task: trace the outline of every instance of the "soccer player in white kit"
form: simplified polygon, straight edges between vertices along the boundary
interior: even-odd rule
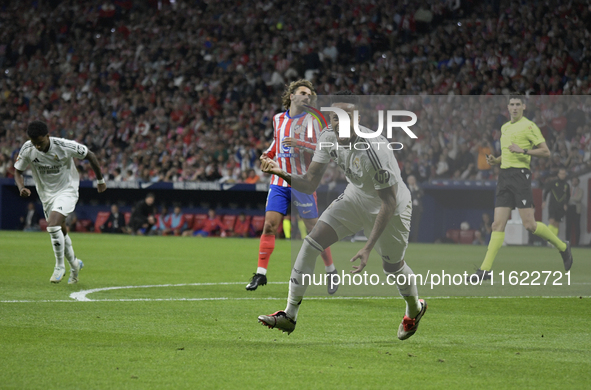
[[[350,261],[360,260],[360,265],[353,267],[352,273],[360,273],[366,266],[371,250],[375,248],[382,258],[384,273],[394,275],[397,281],[406,281],[396,286],[406,302],[406,311],[398,330],[398,338],[402,340],[409,338],[416,332],[420,321],[427,308],[426,302],[418,297],[415,277],[409,277],[414,274],[403,258],[408,244],[412,206],[410,192],[400,177],[400,171],[393,152],[386,147],[388,141],[382,136],[366,141],[354,133],[352,120],[356,99],[348,90],[334,95],[332,106],[345,110],[351,119],[351,138],[342,138],[338,135],[339,125],[338,116],[332,112],[330,116],[332,131],[322,131],[312,162],[304,176],[291,175],[280,169],[278,164],[270,159],[264,160],[261,167],[263,171],[278,175],[300,191],[307,193],[315,191],[331,158],[344,170],[349,183],[343,193],[324,212],[310,234],[305,239],[292,269],[286,310],[267,315],[262,315],[257,318],[263,325],[291,333],[295,328],[299,308],[307,287],[304,283],[303,275],[309,275],[313,273],[317,256],[321,251],[343,238],[364,229],[368,238],[367,243]],[[358,144],[370,145],[366,150],[357,150],[353,145]],[[369,133],[369,129],[359,126],[360,130]],[[380,149],[375,146],[376,142],[381,142]],[[365,145],[357,149],[366,149]]]
[[[56,260],[56,265],[49,282],[60,283],[65,273],[64,256],[68,261],[71,268],[68,284],[78,283],[78,275],[84,264],[75,256],[70,237],[67,233],[65,221],[68,214],[74,211],[78,199],[79,177],[73,158],[87,159],[96,175],[97,179],[97,189],[99,193],[106,191],[106,185],[96,155],[85,146],[74,141],[60,138],[49,137],[47,124],[40,121],[33,121],[28,125],[27,134],[30,139],[21,148],[15,164],[15,180],[21,197],[30,197],[31,191],[25,187],[23,173],[30,165],[38,194],[43,206],[44,213],[48,223],[47,230],[49,232]]]

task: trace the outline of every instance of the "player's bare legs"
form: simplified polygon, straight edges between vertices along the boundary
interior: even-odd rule
[[[254,290],[260,285],[266,285],[267,282],[266,277],[267,270],[270,258],[275,246],[275,237],[280,224],[283,222],[284,215],[275,211],[267,211],[265,215],[265,221],[260,241],[258,264],[257,270],[251,281],[245,288],[250,291]],[[329,247],[322,251],[322,257],[325,264],[326,272],[331,274],[336,273]],[[308,232],[312,231],[319,218],[303,219]],[[330,284],[328,287],[329,293],[334,294],[339,286]]]
[[[496,207],[494,215],[494,220],[492,224],[492,232],[486,256],[480,268],[477,272],[478,278],[483,277],[490,280],[490,276],[486,273],[492,269],[492,265],[498,252],[504,240],[505,235],[504,231],[511,212],[510,207]],[[553,244],[561,253],[565,268],[568,270],[572,264],[572,257],[570,253],[570,247],[549,230],[547,226],[540,222],[535,221],[534,212],[534,208],[518,208],[523,226],[531,233],[543,238]]]

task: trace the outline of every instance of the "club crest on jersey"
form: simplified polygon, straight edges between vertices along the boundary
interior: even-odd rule
[[[295,134],[299,134],[303,132],[304,130],[303,131],[303,126],[301,125],[296,125],[295,127],[294,125],[294,130]]]
[[[391,174],[387,171],[383,169],[381,169],[375,174],[374,178],[378,183],[383,184],[384,184],[389,181],[390,175]]]
[[[358,156],[357,158],[355,158],[353,162],[353,166],[357,169],[360,169],[360,160]]]
[[[54,160],[59,161],[59,159],[57,155],[58,154],[54,154]]]

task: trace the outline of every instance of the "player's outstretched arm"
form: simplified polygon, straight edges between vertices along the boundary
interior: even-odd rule
[[[30,196],[31,192],[30,190],[25,187],[24,181],[23,172],[17,169],[15,169],[15,181],[19,191],[20,196],[22,197],[26,197]]]
[[[86,157],[88,160],[95,174],[98,181],[104,181],[104,179],[101,171],[100,164],[97,157],[96,156],[93,152],[89,150]],[[97,184],[97,191],[100,193],[104,192],[107,188],[106,183],[102,182],[104,183]]]
[[[365,245],[350,261],[353,262],[360,258],[360,262],[359,266],[353,266],[351,273],[359,273],[365,268],[371,251],[392,217],[396,209],[396,198],[395,187],[393,186],[386,188],[377,190],[379,196],[381,200],[381,206],[375,221],[371,232]]]
[[[279,165],[276,161],[266,158],[261,161],[261,170],[264,172],[274,174],[280,177],[289,183],[293,187],[299,191],[308,194],[312,194],[316,190],[325,171],[328,165],[329,164],[320,163],[313,161],[308,168],[306,174],[302,175],[293,175],[280,169]]]

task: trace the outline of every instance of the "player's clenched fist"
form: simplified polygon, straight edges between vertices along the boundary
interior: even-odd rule
[[[261,160],[261,170],[266,173],[275,173],[275,170],[279,170],[279,164],[275,161],[267,157],[265,157],[265,158]]]
[[[487,158],[487,163],[492,166],[497,164],[497,159],[491,154],[489,155],[487,155],[486,160]]]
[[[29,197],[31,195],[31,191],[28,189],[24,187],[20,190],[20,196],[23,197]]]

